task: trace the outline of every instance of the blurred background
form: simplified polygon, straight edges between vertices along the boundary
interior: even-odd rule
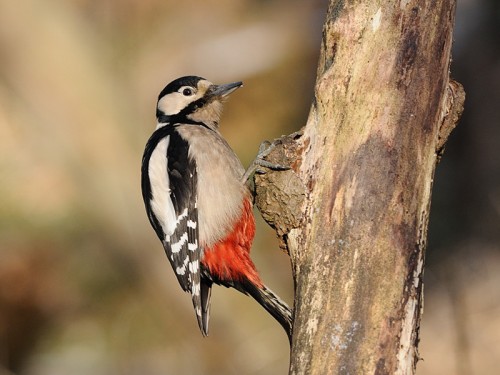
[[[140,190],[140,165],[144,145],[155,126],[154,109],[157,94],[167,82],[186,74],[200,75],[220,84],[243,79],[245,86],[227,103],[221,129],[246,166],[252,160],[261,141],[295,131],[305,124],[312,93],[327,0],[302,1],[212,0],[201,1],[133,0],[25,0],[18,2],[5,0],[0,5],[0,375],[134,374],[287,374],[288,364],[288,342],[280,327],[256,303],[234,291],[219,287],[214,290],[210,338],[201,338],[189,298],[181,290],[145,215]],[[460,124],[452,134],[435,178],[425,281],[425,308],[421,330],[419,374],[496,374],[500,356],[500,129],[500,3],[494,0],[459,0],[451,75],[464,85],[467,93],[466,108]],[[293,296],[288,257],[279,251],[273,231],[260,221],[252,255],[266,283],[291,303]]]

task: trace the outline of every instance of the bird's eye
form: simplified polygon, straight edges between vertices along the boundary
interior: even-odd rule
[[[182,95],[189,96],[193,94],[193,93],[192,89],[188,88],[185,88],[182,93],[184,94]]]

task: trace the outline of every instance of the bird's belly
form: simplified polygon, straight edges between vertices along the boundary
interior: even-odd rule
[[[240,282],[246,279],[257,285],[263,285],[250,257],[250,251],[255,233],[255,222],[252,210],[252,204],[249,198],[246,198],[243,207],[243,211],[239,219],[234,225],[229,235],[226,235],[223,240],[216,243],[211,247],[205,248],[202,260],[202,264],[207,268],[210,274],[216,282],[230,280]]]

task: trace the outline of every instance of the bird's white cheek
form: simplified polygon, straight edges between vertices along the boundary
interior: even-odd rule
[[[158,109],[166,115],[174,115],[178,113],[187,106],[190,100],[185,96],[175,92],[164,96],[163,98],[159,100],[158,105]]]

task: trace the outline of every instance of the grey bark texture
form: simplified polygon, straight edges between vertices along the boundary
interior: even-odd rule
[[[418,358],[418,335],[423,299],[422,279],[433,175],[447,138],[460,116],[465,96],[462,86],[449,78],[450,53],[455,11],[455,0],[433,1],[345,1],[331,0],[326,17],[314,96],[307,124],[300,132],[281,138],[268,158],[272,162],[291,165],[293,170],[256,175],[256,202],[264,217],[276,230],[291,259],[295,285],[294,327],[291,351],[290,374],[414,374]]]

